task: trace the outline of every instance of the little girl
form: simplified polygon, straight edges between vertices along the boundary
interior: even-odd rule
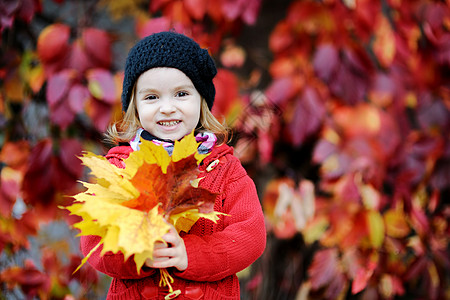
[[[201,143],[198,149],[199,153],[210,153],[199,166],[202,178],[200,186],[217,194],[214,210],[225,214],[217,223],[201,218],[194,224],[189,232],[180,234],[173,228],[163,237],[167,244],[156,243],[153,258],[147,260],[138,274],[133,257],[125,261],[123,254],[109,252],[100,257],[101,247],[87,260],[94,268],[112,277],[107,299],[172,299],[167,287],[159,287],[160,275],[158,268],[168,268],[174,277],[173,290],[179,290],[178,299],[240,299],[239,283],[236,274],[254,262],[265,251],[266,235],[263,215],[254,184],[237,158],[233,154],[233,149],[227,145],[227,129],[211,115],[215,94],[213,79],[217,72],[215,65],[207,50],[200,48],[198,44],[186,36],[173,32],[161,32],[142,39],[131,49],[127,58],[123,84],[122,105],[125,112],[123,120],[109,129],[107,135],[109,139],[120,144],[109,151],[106,157],[111,163],[120,168],[126,167],[124,161],[131,152],[139,149],[140,137],[163,145],[171,155],[173,143],[195,130],[197,141]],[[98,236],[81,237],[81,247],[85,256],[100,241]]]

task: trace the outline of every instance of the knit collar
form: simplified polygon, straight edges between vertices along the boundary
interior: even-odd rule
[[[134,151],[139,150],[140,139],[142,138],[146,140],[151,141],[157,145],[161,145],[161,143],[166,150],[171,156],[173,151],[174,145],[174,141],[168,140],[160,139],[150,133],[142,128],[139,128],[136,133],[135,137],[130,141],[130,146]],[[198,150],[198,154],[206,154],[210,152],[216,143],[217,139],[214,133],[206,132],[201,132],[196,135],[196,141],[200,143]]]

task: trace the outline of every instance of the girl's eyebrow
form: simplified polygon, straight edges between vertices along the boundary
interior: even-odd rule
[[[143,88],[137,92],[139,93],[137,94],[145,94],[151,92],[155,92],[156,90],[157,89],[149,88]]]
[[[193,84],[188,83],[188,84],[181,85],[176,87],[175,89],[177,90],[180,89],[184,89],[195,88]]]
[[[181,84],[183,85],[176,86],[172,89],[174,90],[191,89],[195,89],[195,86],[192,84]],[[154,88],[151,88],[145,87],[138,91],[138,94],[143,94],[151,92],[157,92],[158,89]]]

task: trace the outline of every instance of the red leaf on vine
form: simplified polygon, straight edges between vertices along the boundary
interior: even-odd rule
[[[166,5],[172,0],[154,0],[149,3],[149,7],[150,11],[154,13],[155,12],[162,8],[165,4]]]
[[[2,228],[0,228],[0,245],[8,245],[13,252],[19,251],[19,250],[24,248],[28,248],[30,244],[29,237],[36,234],[39,227],[39,219],[36,211],[28,210],[19,217],[21,218],[17,219],[12,217],[4,219],[3,218],[2,225],[8,229],[4,233]]]
[[[292,143],[297,146],[301,144],[310,136],[318,132],[322,123],[325,113],[325,107],[318,93],[313,87],[306,86],[301,96],[295,103],[293,118],[289,124],[289,131],[292,137]]]
[[[322,139],[317,142],[313,152],[313,159],[312,157],[313,162],[318,163],[322,163],[331,155],[336,152],[337,152],[337,145],[334,143],[325,139]]]
[[[424,130],[432,132],[440,129],[443,131],[450,127],[450,117],[449,110],[446,106],[442,100],[432,99],[432,96],[428,94],[422,95],[419,99],[420,103],[417,111],[417,118],[421,126]]]
[[[113,106],[106,102],[95,99],[91,99],[86,109],[87,113],[91,119],[96,129],[101,132],[104,132],[110,123],[113,112]]]
[[[69,65],[68,66],[72,69],[76,70],[81,74],[83,73],[90,68],[94,67],[94,65],[89,58],[88,53],[85,51],[82,40],[78,39],[73,43],[73,44],[71,49],[69,61]]]
[[[313,62],[313,66],[316,73],[319,78],[326,82],[333,78],[339,66],[339,54],[335,46],[331,44],[324,44],[320,45],[314,55]]]
[[[249,25],[253,25],[256,23],[260,9],[262,1],[263,0],[252,0],[250,1],[246,1],[246,7],[243,13],[242,14],[242,18],[245,23]]]
[[[226,117],[232,107],[236,102],[239,97],[238,84],[239,84],[235,74],[228,70],[224,69],[219,69],[217,74],[214,80],[214,84],[216,89],[216,95],[212,111],[214,115],[220,118],[224,116]]]
[[[2,32],[4,28],[11,28],[15,19],[15,14],[19,8],[20,6],[20,2],[18,1],[2,1],[0,4],[0,13],[1,11],[0,20],[0,32]]]
[[[28,203],[36,206],[49,207],[54,207],[55,196],[59,192],[65,192],[74,187],[82,172],[81,162],[75,157],[80,155],[82,149],[81,145],[78,141],[68,139],[59,141],[58,145],[48,139],[40,142],[32,149],[29,166],[24,178],[23,188],[24,194],[24,200]]]
[[[163,15],[165,16],[173,22],[176,23],[180,23],[184,26],[188,27],[188,28],[192,26],[192,21],[189,14],[186,13],[185,6],[183,2],[181,1],[170,1],[163,9]]]
[[[90,94],[87,88],[83,85],[79,84],[76,84],[71,87],[67,97],[68,105],[70,107],[71,111],[75,113],[75,114],[78,113],[82,112],[86,103],[90,98]]]
[[[404,280],[408,281],[412,279],[417,277],[420,273],[425,272],[428,264],[428,258],[425,256],[421,256],[414,259],[414,260],[409,266],[406,272],[405,271],[405,276]]]
[[[386,107],[392,104],[395,95],[401,84],[396,77],[381,73],[376,74],[372,83],[371,89],[368,95],[372,103],[373,103],[380,107]]]
[[[222,0],[222,11],[225,16],[228,20],[235,21],[239,16],[247,24],[252,25],[256,23],[256,21],[261,3],[261,0]]]
[[[366,56],[361,50],[347,48],[341,51],[339,63],[337,66],[331,65],[328,71],[324,70],[318,70],[318,74],[322,75],[321,79],[328,84],[331,92],[341,99],[344,103],[352,105],[363,101],[363,97],[367,91],[372,70],[372,66],[369,59]],[[333,57],[336,55],[330,50],[322,49],[323,53],[318,53],[323,56],[328,53]],[[321,67],[321,64],[316,63],[317,67]],[[335,75],[328,78],[326,77],[331,75]],[[320,59],[317,57],[316,61]]]
[[[75,114],[71,109],[71,108],[68,104],[68,103],[62,101],[50,107],[50,119],[51,123],[58,125],[62,130],[66,129],[75,118]]]
[[[363,268],[358,269],[358,270],[353,282],[352,283],[352,289],[351,287],[352,294],[356,294],[360,292],[366,288],[369,280],[372,275],[373,271],[371,270],[367,270]]]
[[[50,108],[56,106],[67,94],[72,84],[74,78],[76,74],[73,70],[67,69],[55,74],[48,79],[47,87],[46,89],[47,101],[50,107]]]
[[[25,173],[23,185],[24,197],[25,202],[32,204],[42,201],[47,203],[52,200],[53,192],[51,184],[51,175],[52,165],[51,161],[52,149],[52,144],[50,140],[43,140],[36,145],[31,151],[30,156],[30,160],[27,172]]]
[[[95,67],[104,68],[109,68],[111,64],[112,57],[111,48],[111,40],[108,33],[106,31],[95,28],[86,28],[82,34],[82,43],[87,56],[91,60]]]
[[[207,9],[208,1],[209,0],[186,0],[183,2],[186,10],[192,17],[193,19],[197,20],[201,20],[203,19]]]
[[[58,178],[62,178],[66,177],[69,180],[63,181],[56,186],[61,190],[68,189],[73,185],[73,180],[78,180],[82,174],[83,168],[81,162],[78,158],[82,151],[82,146],[79,140],[73,139],[61,139],[59,145],[58,162],[62,168],[58,169],[68,175],[60,177]]]
[[[17,197],[19,197],[20,186],[22,177],[20,173],[8,167],[4,167],[0,173],[0,216],[6,217],[10,216]]]
[[[431,185],[437,190],[443,190],[444,188],[448,188],[450,185],[450,176],[447,174],[450,174],[450,158],[449,160],[450,154],[450,145],[448,144],[447,143],[446,149],[447,157],[446,155],[446,160],[445,160],[437,165],[435,170],[432,175],[431,180]]]
[[[99,277],[97,272],[91,265],[87,264],[82,268],[81,268],[76,272],[74,272],[82,262],[82,258],[80,256],[72,254],[70,258],[70,261],[68,265],[66,265],[62,272],[72,279],[78,280],[85,289],[89,288],[98,283]]]
[[[417,207],[413,207],[410,214],[412,226],[417,232],[420,236],[426,235],[429,231],[430,225],[429,226],[429,221],[424,211],[421,209]]]
[[[33,0],[22,0],[20,9],[18,13],[19,17],[26,22],[29,23],[31,22],[33,18],[35,13],[41,11],[41,4],[39,1]]]
[[[274,146],[274,142],[272,136],[267,131],[259,130],[258,132],[258,136],[257,140],[259,153],[261,162],[263,165],[270,162],[272,158],[272,155]]]
[[[281,52],[282,51],[287,48],[294,42],[294,38],[292,35],[291,28],[289,24],[285,21],[284,22],[282,21],[276,26],[274,31],[271,34],[269,38],[269,48],[275,53]]]
[[[2,148],[0,152],[0,161],[12,168],[16,170],[24,171],[28,158],[30,151],[30,145],[28,141],[22,141],[12,142],[8,142],[4,143]]]
[[[143,21],[141,19],[137,19],[136,22],[136,29],[137,35],[141,38],[143,38],[151,34],[163,31],[166,31],[170,29],[171,25],[171,23],[169,19],[164,16],[153,18]],[[183,32],[178,30],[177,30],[177,32]]]
[[[60,285],[66,286],[69,282],[68,278],[61,272],[60,272],[62,268],[61,263],[56,252],[56,249],[52,249],[47,247],[42,249],[42,256],[41,260],[43,268],[46,274],[47,275],[51,278],[57,280]]]
[[[24,268],[18,267],[11,267],[4,270],[0,273],[0,278],[2,282],[6,283],[8,289],[12,289],[17,286],[19,286],[26,296],[31,297],[37,296],[39,293],[48,294],[50,291],[51,283],[48,276],[37,269],[34,265],[31,260],[27,260]]]
[[[285,104],[296,94],[297,88],[293,78],[291,77],[285,77],[279,78],[274,80],[267,89],[265,93],[268,99],[274,104],[279,105]]]
[[[351,216],[352,220],[351,221],[352,226],[352,230],[350,230],[346,236],[342,237],[340,244],[341,248],[352,248],[356,245],[360,244],[363,239],[367,238],[369,231],[369,226],[366,221],[367,217],[367,213],[358,213],[355,215]],[[338,226],[340,225],[338,220],[334,220],[337,222],[333,226]],[[352,199],[348,197],[347,201]]]
[[[92,69],[87,72],[86,77],[88,81],[88,88],[91,95],[97,99],[105,102],[109,104],[113,104],[118,101],[117,96],[116,89],[116,84],[113,76],[108,70],[102,69]]]
[[[69,51],[70,47],[68,42],[70,35],[70,29],[67,25],[61,24],[53,24],[46,27],[40,34],[37,43],[37,49],[38,55],[44,64],[54,63],[64,59],[67,55]]]
[[[337,249],[333,248],[329,249],[321,250],[315,253],[311,266],[308,269],[308,273],[310,277],[312,290],[316,290],[322,287],[326,286],[326,297],[329,299],[336,299],[344,288],[346,280],[341,268]]]

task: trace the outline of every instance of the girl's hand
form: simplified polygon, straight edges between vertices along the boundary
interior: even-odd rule
[[[146,259],[145,265],[152,268],[163,268],[174,267],[181,271],[186,270],[188,265],[188,260],[185,245],[183,239],[179,235],[174,227],[172,226],[169,232],[163,236],[163,238],[167,244],[160,242],[155,243],[153,254],[153,259]]]

